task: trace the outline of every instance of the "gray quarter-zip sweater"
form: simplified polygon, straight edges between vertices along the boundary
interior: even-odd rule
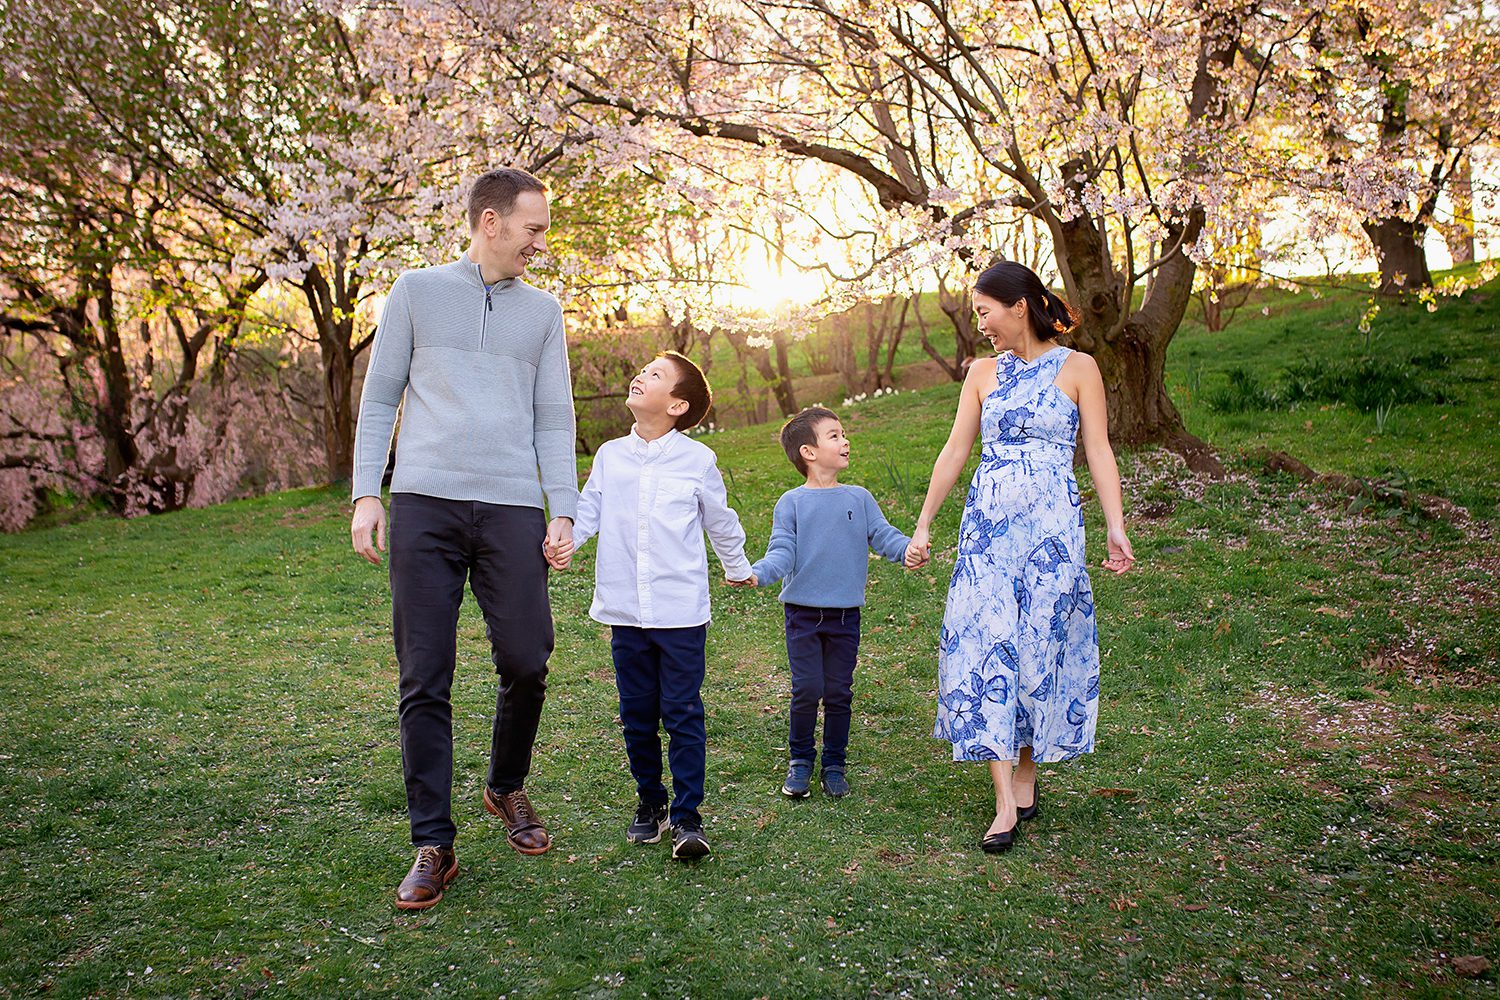
[[[361,399],[354,450],[353,497],[378,496],[398,407],[403,411],[391,491],[510,505],[545,507],[555,516],[575,517],[578,496],[573,405],[561,306],[553,296],[518,279],[507,279],[485,289],[478,266],[465,255],[454,263],[404,272],[391,288],[375,337]]]

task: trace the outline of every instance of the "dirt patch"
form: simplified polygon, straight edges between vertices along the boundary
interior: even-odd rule
[[[875,852],[875,858],[886,866],[893,867],[903,867],[910,864],[915,860],[914,856],[881,845]]]
[[[1285,473],[1304,483],[1317,485],[1347,497],[1350,510],[1356,510],[1370,504],[1386,504],[1411,510],[1432,518],[1441,518],[1456,524],[1466,523],[1469,519],[1468,511],[1445,498],[1415,493],[1393,483],[1377,478],[1354,477],[1338,473],[1318,473],[1299,460],[1283,452],[1263,448],[1255,451],[1250,457],[1270,474]]]
[[[303,527],[311,525],[325,523],[329,517],[329,509],[325,506],[301,506],[286,511],[279,516],[277,520],[278,525],[282,527]]]
[[[1288,743],[1330,752],[1347,751],[1380,785],[1368,802],[1374,809],[1409,812],[1428,819],[1452,807],[1472,805],[1472,798],[1453,789],[1447,778],[1450,761],[1477,761],[1494,757],[1490,727],[1475,725],[1479,718],[1453,709],[1439,710],[1424,704],[1401,704],[1376,691],[1366,700],[1341,699],[1325,693],[1305,693],[1268,682],[1254,696],[1259,708],[1288,731]],[[1411,723],[1417,719],[1442,731],[1440,742],[1411,732]],[[1325,783],[1316,785],[1322,794],[1343,794]],[[1486,714],[1485,721],[1494,722],[1493,714]]]
[[[1376,651],[1364,659],[1361,666],[1368,671],[1386,677],[1399,677],[1415,687],[1430,691],[1446,687],[1469,689],[1491,686],[1496,679],[1475,663],[1463,663],[1445,654],[1429,648],[1411,636],[1403,640]]]

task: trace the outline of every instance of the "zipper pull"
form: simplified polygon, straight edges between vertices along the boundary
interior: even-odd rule
[[[488,289],[486,292],[486,311],[492,311],[492,305],[491,294]]]

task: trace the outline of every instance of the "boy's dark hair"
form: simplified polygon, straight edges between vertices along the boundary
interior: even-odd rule
[[[837,415],[832,411],[823,407],[814,406],[806,408],[786,421],[780,432],[780,441],[789,459],[801,475],[807,476],[807,463],[800,454],[800,448],[805,445],[816,445],[817,437],[816,429],[817,425],[827,420],[838,420]]]
[[[492,209],[499,216],[504,217],[511,213],[520,194],[529,190],[545,194],[546,188],[542,181],[524,170],[513,168],[502,168],[483,173],[474,183],[468,195],[467,213],[471,232],[478,227],[481,216],[486,209]]]
[[[688,403],[688,409],[675,420],[674,427],[681,432],[686,432],[699,424],[706,415],[712,403],[712,390],[704,372],[690,359],[676,350],[667,350],[660,353],[655,357],[671,361],[677,371],[677,381],[670,395]]]

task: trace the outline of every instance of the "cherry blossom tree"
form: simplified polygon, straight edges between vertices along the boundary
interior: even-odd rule
[[[273,483],[296,484],[303,450],[279,431],[289,426],[281,416],[260,430],[241,423],[283,400],[264,380],[243,379],[234,362],[251,301],[267,282],[266,269],[235,260],[248,247],[249,230],[196,199],[185,175],[168,170],[159,151],[146,141],[164,100],[155,54],[141,52],[133,23],[118,10],[16,2],[0,33],[0,66],[8,97],[0,112],[0,275],[0,333],[5,337],[4,452],[8,493],[24,501],[5,526],[14,528],[47,489],[102,496],[112,509],[129,514],[168,510],[230,496],[244,465],[235,456],[254,454]],[[273,445],[287,446],[268,464],[259,457]]]
[[[661,150],[732,175],[738,162],[819,163],[865,188],[884,212],[882,239],[905,250],[885,263],[893,271],[956,256],[973,268],[989,263],[995,231],[1030,215],[1049,232],[1057,275],[1083,316],[1073,342],[1097,358],[1109,390],[1112,434],[1122,443],[1163,442],[1183,452],[1196,469],[1217,469],[1208,447],[1187,433],[1164,387],[1165,350],[1191,297],[1196,269],[1238,224],[1226,207],[1239,177],[1263,170],[1253,125],[1269,78],[1262,63],[1307,35],[1311,21],[1300,5],[1201,0],[1126,7],[1070,0],[1002,5],[926,0],[913,4],[812,0],[722,6],[675,0],[645,5],[600,3],[571,7],[569,28],[539,40],[507,35],[509,44],[543,50],[566,92],[557,109],[635,156]],[[782,202],[797,206],[799,191],[788,186]]]
[[[77,11],[17,2],[3,29],[0,62],[8,98],[0,112],[0,219],[0,278],[7,294],[0,303],[0,331],[30,348],[10,344],[7,354],[12,370],[45,386],[53,381],[38,365],[50,363],[56,375],[55,419],[45,419],[24,393],[5,433],[13,446],[5,461],[87,494],[100,490],[116,510],[166,510],[182,505],[196,473],[179,450],[191,420],[188,399],[203,365],[217,354],[219,366],[238,333],[246,304],[265,279],[258,272],[235,273],[227,264],[234,237],[217,224],[190,215],[179,193],[148,156],[120,141],[116,123],[139,120],[139,105],[130,104],[135,64],[110,59],[126,41],[114,35],[77,33]],[[84,437],[98,450],[99,463],[85,460]]]
[[[1500,28],[1484,0],[1329,0],[1317,6],[1307,43],[1292,48],[1272,72],[1287,75],[1275,91],[1283,101],[1284,119],[1312,132],[1297,140],[1310,153],[1294,156],[1302,170],[1286,180],[1288,191],[1304,193],[1317,217],[1317,198],[1335,211],[1351,214],[1373,247],[1380,268],[1380,290],[1388,295],[1433,284],[1424,249],[1426,233],[1435,225],[1439,199],[1473,150],[1491,141],[1500,115]]]

